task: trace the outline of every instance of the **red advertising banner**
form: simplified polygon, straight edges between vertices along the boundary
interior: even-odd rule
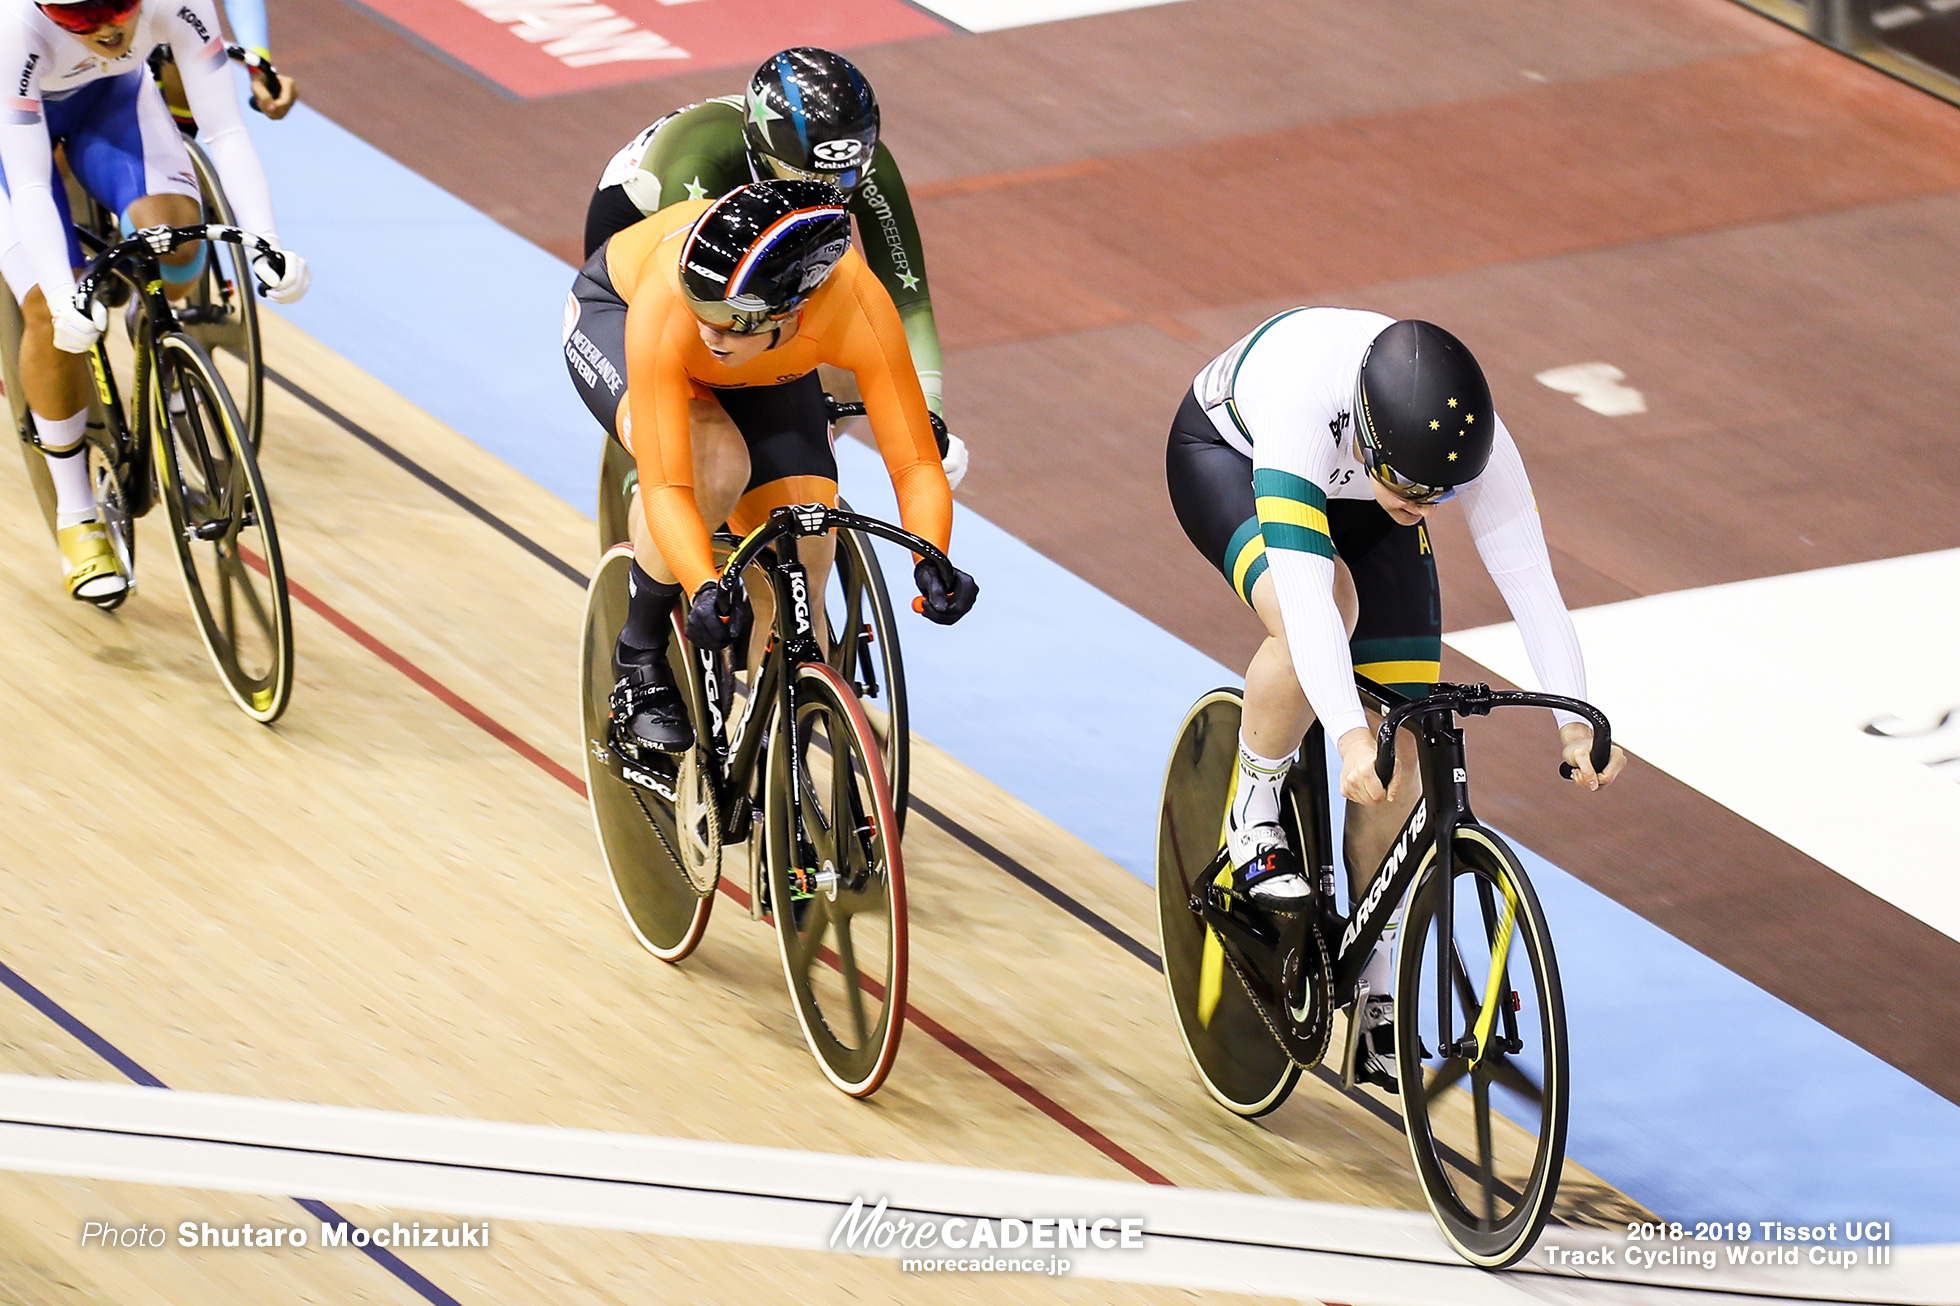
[[[778,49],[811,44],[841,50],[940,34],[953,28],[901,0],[603,0],[359,0],[365,6],[508,91],[529,99],[724,67],[747,69]]]

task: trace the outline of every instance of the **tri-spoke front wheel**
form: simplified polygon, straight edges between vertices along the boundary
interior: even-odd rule
[[[788,986],[802,1029],[827,1078],[843,1093],[866,1097],[882,1084],[895,1059],[905,1019],[908,957],[904,879],[887,774],[873,731],[849,686],[827,664],[811,662],[795,668],[793,727],[779,722],[770,749],[765,812],[769,888]]]
[[[1447,1239],[1471,1262],[1489,1269],[1510,1265],[1529,1252],[1553,1205],[1563,1164],[1569,1095],[1566,1029],[1557,966],[1542,909],[1514,854],[1497,836],[1481,827],[1458,827],[1448,899],[1433,860],[1411,898],[1404,922],[1396,988],[1396,1043],[1406,1130],[1422,1187]]]
[[[233,699],[252,719],[269,724],[287,708],[293,683],[293,638],[286,582],[271,509],[253,450],[231,397],[204,348],[186,334],[172,333],[157,340],[155,384],[151,392],[163,500],[192,610],[205,643]]]

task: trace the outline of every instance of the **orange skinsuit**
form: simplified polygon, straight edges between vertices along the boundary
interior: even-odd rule
[[[620,438],[636,458],[642,501],[653,540],[688,595],[716,577],[708,526],[702,519],[694,494],[689,400],[723,388],[787,383],[826,363],[855,373],[877,443],[894,484],[904,527],[945,550],[951,537],[952,497],[899,316],[888,294],[852,247],[802,308],[796,337],[739,368],[726,367],[707,351],[680,286],[678,258],[687,232],[711,201],[677,203],[611,237],[606,267],[616,292],[626,301],[627,392],[621,408]],[[828,502],[834,503],[835,483],[820,482]]]

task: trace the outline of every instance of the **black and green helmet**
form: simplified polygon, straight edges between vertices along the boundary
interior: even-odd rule
[[[879,138],[880,116],[876,98],[867,80],[850,61],[834,53],[811,46],[781,51],[762,64],[751,80],[745,98],[745,137],[757,177],[826,181],[848,192],[855,189],[869,167]]]

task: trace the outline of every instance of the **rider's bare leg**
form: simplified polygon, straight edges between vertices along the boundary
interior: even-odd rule
[[[142,197],[131,203],[126,215],[131,226],[136,229],[162,225],[185,226],[197,224],[203,220],[201,204],[197,198],[176,193],[160,193]],[[203,241],[181,247],[159,259],[168,268],[184,268],[198,257],[203,247]],[[189,294],[195,282],[171,283],[166,276],[166,293],[173,302],[180,301]]]
[[[711,529],[732,513],[746,486],[750,467],[747,447],[737,427],[716,400],[690,400],[690,424],[695,498],[703,520]],[[658,582],[669,585],[679,583],[654,543],[636,484],[628,516],[628,529],[638,565]]]
[[[1236,786],[1227,831],[1234,866],[1247,866],[1268,843],[1269,828],[1279,823],[1282,787],[1287,769],[1314,717],[1293,665],[1271,571],[1257,579],[1252,590],[1253,607],[1269,632],[1247,668]],[[1335,597],[1350,632],[1359,611],[1348,570],[1336,559]]]
[[[52,317],[40,286],[31,288],[22,303],[24,325],[20,349],[20,369],[24,394],[40,425],[64,421],[81,413],[87,402],[91,384],[86,356],[55,349],[53,342]]]

